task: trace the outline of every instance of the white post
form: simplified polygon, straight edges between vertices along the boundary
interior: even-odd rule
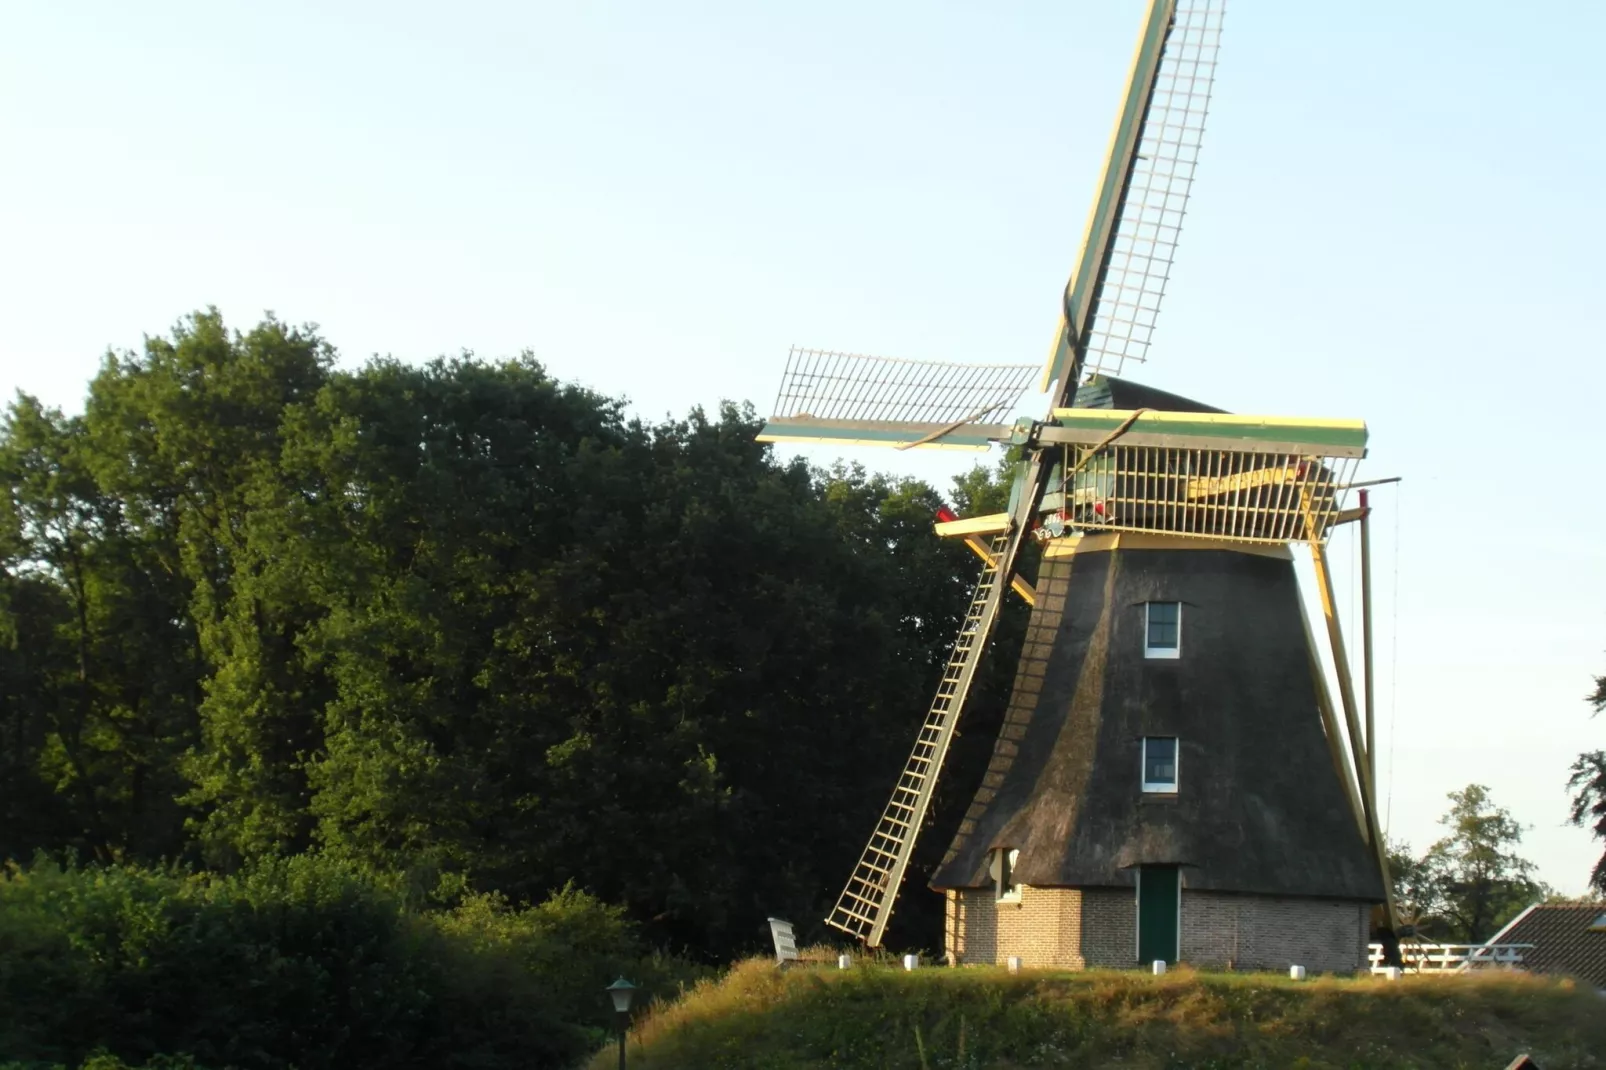
[[[1400,980],[1403,974],[1402,968],[1391,966],[1385,969],[1384,974],[1388,981],[1396,981]]]
[[[919,958],[918,954],[906,954],[902,959],[905,970],[910,971],[917,969],[919,962]]]
[[[1301,965],[1290,965],[1290,978],[1295,981],[1304,981],[1306,978],[1306,968]]]
[[[844,953],[838,956],[838,963],[839,969],[846,970],[852,966],[852,955]]]
[[[1158,959],[1152,961],[1152,971],[1154,976],[1160,976],[1166,973],[1167,965],[1166,961],[1162,959]]]
[[[1009,973],[1014,974],[1019,972],[1022,966],[1022,960],[1020,956],[1009,956],[1006,960],[1007,969]]]

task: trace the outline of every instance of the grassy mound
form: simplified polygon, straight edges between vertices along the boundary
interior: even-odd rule
[[[1381,981],[1325,978],[1298,984],[1274,975],[1198,973],[1183,969],[1159,978],[1136,973],[925,969],[911,974],[879,964],[840,971],[810,965],[781,972],[767,961],[741,963],[719,982],[703,982],[680,1001],[657,1008],[644,1019],[628,1041],[631,1068],[706,1070],[741,1067],[1010,1070],[1027,1067],[1367,1067],[1502,1068],[1517,1054],[1529,1051],[1543,1069],[1606,1067],[1606,1000],[1573,984],[1512,973]],[[610,1070],[616,1057],[611,1048],[592,1061],[593,1070]]]

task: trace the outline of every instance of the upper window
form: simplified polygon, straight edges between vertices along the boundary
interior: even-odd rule
[[[1144,737],[1142,749],[1142,791],[1157,793],[1176,793],[1178,781],[1178,740],[1174,737]]]
[[[1018,902],[1021,897],[1021,889],[1014,877],[1014,868],[1019,855],[1019,849],[998,848],[994,851],[991,866],[991,875],[995,881],[996,897],[1000,902]]]
[[[1145,657],[1150,658],[1178,658],[1180,654],[1180,628],[1181,602],[1147,602],[1145,606]]]

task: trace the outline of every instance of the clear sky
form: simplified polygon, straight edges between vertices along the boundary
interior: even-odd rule
[[[72,410],[106,347],[127,348],[206,304],[245,327],[264,311],[318,325],[351,363],[378,352],[413,360],[467,349],[490,358],[532,349],[557,375],[628,397],[649,418],[736,398],[768,408],[789,343],[929,359],[1035,361],[1045,356],[1144,6],[1139,0],[1008,3],[309,3],[32,3],[0,2],[0,391],[25,390]],[[1379,691],[1392,833],[1425,848],[1449,791],[1479,780],[1531,828],[1524,848],[1552,885],[1577,893],[1600,846],[1564,824],[1566,767],[1580,750],[1606,745],[1606,717],[1590,720],[1582,697],[1606,666],[1606,499],[1592,476],[1606,442],[1606,267],[1604,4],[1354,0],[1343,5],[1231,0],[1209,130],[1171,290],[1143,380],[1238,411],[1364,417],[1374,433],[1365,475],[1406,477],[1378,499]],[[863,452],[854,460],[943,482],[969,459]],[[1354,605],[1348,535],[1334,541],[1345,607]]]

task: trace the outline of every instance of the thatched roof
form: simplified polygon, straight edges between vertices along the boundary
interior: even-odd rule
[[[933,888],[986,887],[992,848],[1019,848],[1015,877],[1032,886],[1130,886],[1139,864],[1180,864],[1186,888],[1382,900],[1380,872],[1358,829],[1321,727],[1311,655],[1292,563],[1286,552],[1180,549],[1107,550],[1045,560],[1009,711],[987,773],[947,857],[932,879]],[[1179,742],[1179,790],[1173,795],[1144,794],[1140,781],[1140,742],[1144,736],[1176,736]],[[1174,660],[1145,659],[1143,602],[1183,602],[1181,656]]]
[[[1226,411],[1201,402],[1145,385],[1109,376],[1098,375],[1079,386],[1073,401],[1074,407],[1085,408],[1134,410],[1141,409],[1176,412],[1221,413]]]

